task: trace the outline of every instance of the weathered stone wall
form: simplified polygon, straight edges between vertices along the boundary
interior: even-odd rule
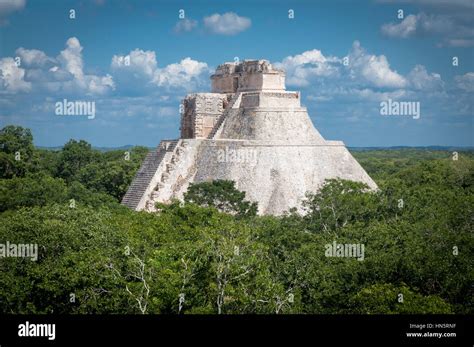
[[[253,108],[241,108],[238,112],[230,114],[224,125],[219,139],[233,139],[267,141],[278,142],[284,144],[316,144],[320,145],[325,144],[325,140],[314,127],[307,113],[307,109],[302,107],[296,108],[278,108],[257,107]]]
[[[223,179],[235,181],[238,189],[246,192],[246,199],[258,202],[260,214],[269,214],[280,215],[294,206],[302,213],[301,203],[305,198],[306,191],[316,192],[327,178],[342,178],[366,183],[370,188],[375,189],[376,185],[352,156],[341,142],[331,143],[320,145],[315,144],[300,145],[296,144],[288,145],[267,142],[253,141],[220,140],[216,141],[204,140],[196,140],[189,144],[181,165],[169,179],[176,183],[167,193],[164,202],[168,202],[173,198],[182,199],[185,192],[191,182],[199,182]]]
[[[274,90],[285,90],[284,79],[284,74],[282,77],[282,73],[274,71],[275,72],[258,72],[246,74],[242,74],[239,78],[239,84],[238,91],[242,92],[249,91]]]
[[[239,63],[226,63],[218,67],[215,74],[211,76],[212,93],[230,93],[251,91],[272,90],[285,90],[285,75],[283,71],[274,69],[268,61],[264,60],[252,60]]]
[[[247,92],[242,95],[242,108],[262,107],[284,108],[300,108],[300,101],[298,92],[264,92],[259,91],[257,92]]]
[[[183,100],[184,111],[181,117],[181,138],[206,138],[212,130],[216,122],[224,110],[227,100],[227,94],[211,93],[198,93],[189,95]]]

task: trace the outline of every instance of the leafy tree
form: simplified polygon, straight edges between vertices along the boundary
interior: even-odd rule
[[[35,176],[19,177],[8,179],[0,179],[0,211],[3,211],[28,206],[42,206],[53,203],[65,203],[67,196],[67,188],[63,180],[54,178],[49,176],[39,175],[33,175]]]
[[[120,266],[126,266],[125,258],[121,254],[126,244],[124,234],[111,228],[107,222],[110,214],[105,211],[98,212],[94,209],[78,207],[72,208],[66,205],[36,207],[4,212],[1,216],[0,231],[0,239],[19,244],[36,244],[38,248],[38,261],[21,258],[4,258],[0,263],[0,303],[1,313],[58,313],[101,313],[110,312],[131,313],[128,296],[122,289],[124,284],[111,273],[108,266],[113,258],[117,261],[123,260]]]
[[[68,182],[74,180],[80,169],[87,165],[96,160],[97,154],[92,148],[90,144],[83,140],[78,141],[74,140],[70,140],[69,142],[65,144],[60,154],[58,166],[58,176],[64,179]]]
[[[366,314],[448,314],[453,313],[451,306],[443,300],[437,296],[423,296],[411,290],[406,286],[396,287],[390,284],[377,284],[364,288],[352,297],[350,301],[351,313]]]
[[[102,162],[89,164],[80,169],[76,176],[79,181],[87,187],[93,189],[98,192],[106,193],[114,197],[119,202],[125,194],[133,178],[136,165],[128,161],[120,160],[121,161]]]
[[[234,214],[240,217],[246,217],[255,216],[258,208],[257,203],[253,203],[245,200],[245,193],[238,191],[235,187],[235,182],[224,180],[217,180],[210,182],[206,182],[191,184],[184,196],[185,203],[194,203],[204,207],[212,206],[223,212]]]
[[[0,178],[10,178],[16,176],[23,176],[27,170],[27,162],[31,159],[34,150],[33,141],[33,137],[31,131],[28,129],[18,126],[9,125],[0,130],[0,171],[1,175]]]
[[[4,152],[0,152],[0,170],[1,176],[0,178],[11,178],[15,176],[19,176],[23,175],[25,171],[24,167],[21,162],[16,161],[14,155],[5,153]]]
[[[85,187],[79,182],[74,181],[69,184],[68,189],[68,200],[74,199],[75,203],[87,206],[98,208],[104,207],[115,208],[119,206],[116,200],[111,196],[107,194],[90,190]]]
[[[307,213],[306,220],[309,224],[310,228],[315,231],[322,231],[326,232],[336,230],[345,226],[350,222],[361,221],[368,223],[371,218],[377,217],[377,197],[375,194],[368,192],[368,186],[363,183],[337,179],[328,179],[324,184],[320,191],[315,194],[311,193],[307,194],[307,199],[304,203]]]
[[[33,142],[33,137],[30,129],[25,128],[18,126],[8,125],[10,126],[6,126],[0,130],[0,147],[3,153],[12,154],[20,152],[27,157],[31,156],[34,149]]]

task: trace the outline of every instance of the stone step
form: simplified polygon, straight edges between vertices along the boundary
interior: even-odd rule
[[[240,93],[235,93],[232,97],[229,103],[222,114],[218,119],[216,123],[207,138],[208,139],[213,139],[222,125],[235,104],[240,97]]]
[[[140,168],[134,178],[128,190],[124,196],[121,203],[133,209],[135,209],[138,205],[156,172],[166,153],[173,151],[180,140],[163,140],[155,150],[149,152],[146,156]]]

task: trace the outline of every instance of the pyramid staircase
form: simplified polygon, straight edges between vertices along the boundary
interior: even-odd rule
[[[166,200],[166,190],[174,183],[169,180],[170,176],[177,166],[180,161],[180,159],[183,154],[188,146],[188,141],[182,139],[177,141],[176,145],[167,152],[170,152],[169,161],[162,166],[161,170],[155,171],[159,178],[152,191],[148,194],[147,199],[145,203],[145,210],[151,212],[156,212],[155,203],[161,201]]]
[[[145,158],[140,168],[136,174],[127,192],[123,198],[121,204],[133,209],[137,208],[151,181],[158,169],[165,156],[168,152],[173,152],[180,140],[162,140],[159,145],[155,150],[149,152]]]
[[[226,119],[233,109],[234,110],[238,110],[238,107],[240,104],[241,97],[241,93],[235,93],[232,97],[228,105],[214,126],[211,132],[208,136],[207,139],[215,139],[222,129],[224,123]],[[234,106],[238,106],[237,107],[234,108]]]

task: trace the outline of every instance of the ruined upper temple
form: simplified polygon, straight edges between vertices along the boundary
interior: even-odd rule
[[[285,75],[283,71],[274,69],[268,61],[264,60],[252,60],[241,63],[226,63],[219,66],[211,77],[213,93],[231,93],[266,90],[267,91],[285,91]]]
[[[219,66],[211,77],[212,85],[211,93],[198,93],[187,95],[183,101],[181,117],[181,137],[176,140],[163,140],[156,149],[149,153],[137,174],[122,202],[133,209],[155,211],[155,202],[168,202],[174,199],[182,199],[190,183],[221,179],[234,180],[238,189],[246,192],[247,199],[258,202],[260,214],[281,214],[295,206],[299,211],[306,192],[316,192],[322,185],[325,179],[338,178],[364,182],[373,190],[377,186],[349,152],[342,141],[329,141],[324,139],[314,127],[305,107],[301,105],[300,92],[285,90],[285,72],[274,68],[267,60],[246,60],[238,63],[226,63]]]

